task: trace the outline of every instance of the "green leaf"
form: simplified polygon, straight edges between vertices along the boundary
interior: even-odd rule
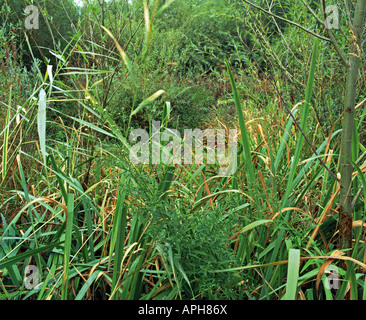
[[[286,300],[294,300],[296,299],[298,283],[299,274],[300,258],[300,250],[296,249],[290,249],[289,251],[289,255],[288,270],[287,275],[286,294],[284,298]]]
[[[75,299],[76,300],[82,300],[87,291],[93,283],[98,276],[100,274],[101,270],[97,270],[96,269],[90,277],[89,276],[86,282],[79,291]]]
[[[67,218],[65,235],[64,256],[64,264],[63,268],[64,272],[63,279],[62,294],[61,299],[63,300],[67,300],[68,283],[69,265],[70,261],[71,249],[72,235],[74,215],[74,194],[68,194],[67,203]]]
[[[9,258],[3,258],[0,262],[0,269],[6,268],[11,266],[12,265],[20,262],[27,258],[35,255],[39,253],[48,251],[62,243],[60,242],[54,242],[47,245],[31,250],[21,253],[13,257]]]
[[[8,148],[9,130],[10,114],[10,110],[12,95],[12,86],[10,86],[9,100],[9,104],[7,110],[7,114],[5,124],[5,131],[3,140],[3,144],[2,171],[2,179],[4,180],[6,176],[7,172],[6,167],[7,169],[7,162]]]
[[[246,232],[259,226],[264,224],[273,222],[273,220],[259,220],[255,221],[249,224],[243,228],[241,232]]]

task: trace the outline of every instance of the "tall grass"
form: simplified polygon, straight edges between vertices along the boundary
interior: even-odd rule
[[[169,103],[163,88],[130,107],[126,126],[122,126],[111,115],[99,88],[111,70],[96,70],[86,67],[97,53],[127,72],[125,79],[137,87],[141,80],[136,61],[144,62],[150,46],[152,21],[159,12],[150,12],[145,2],[145,42],[142,56],[132,62],[110,30],[102,28],[113,41],[116,50],[102,50],[99,45],[76,37],[68,46],[83,57],[84,66],[73,66],[71,52],[60,52],[57,70],[38,80],[33,93],[24,106],[28,113],[18,124],[21,130],[15,130],[14,122],[19,112],[13,115],[14,98],[10,90],[5,123],[0,134],[3,141],[0,217],[0,299],[75,300],[107,299],[111,300],[190,299],[302,299],[364,299],[366,295],[362,212],[366,207],[364,200],[366,195],[364,147],[359,138],[354,141],[354,184],[363,188],[357,195],[359,209],[355,229],[355,243],[351,258],[336,249],[337,221],[335,200],[339,192],[339,185],[319,161],[320,157],[335,172],[339,166],[339,130],[333,130],[317,146],[316,153],[308,149],[302,134],[294,124],[294,119],[300,119],[300,126],[305,135],[313,134],[308,121],[314,111],[311,107],[319,53],[318,43],[314,44],[302,101],[298,101],[290,115],[280,109],[276,130],[264,113],[261,121],[250,119],[255,111],[246,109],[230,64],[226,62],[227,72],[232,88],[232,101],[235,107],[239,138],[238,169],[231,177],[223,177],[216,174],[219,164],[165,165],[134,165],[129,159],[130,142],[128,138],[134,119],[155,104],[161,108],[163,129],[171,123],[174,106]],[[37,266],[39,282],[31,289],[25,287],[26,269],[30,265]],[[328,287],[329,266],[336,266],[341,280],[338,291]],[[67,102],[69,109],[57,108]],[[8,156],[11,144],[13,156]]]

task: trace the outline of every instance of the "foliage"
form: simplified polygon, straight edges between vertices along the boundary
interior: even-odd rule
[[[35,4],[39,11],[38,22],[38,29],[27,30],[24,22],[27,17],[25,12],[25,8],[34,2],[27,0],[5,0],[6,6],[9,10],[7,16],[7,23],[16,25],[16,30],[18,42],[22,44],[23,48],[23,61],[28,68],[32,64],[33,58],[29,53],[24,34],[29,38],[29,43],[34,57],[48,64],[55,63],[55,58],[50,51],[54,51],[63,50],[75,32],[77,27],[78,13],[73,0],[54,1],[44,0],[37,1]],[[4,15],[0,20],[0,24],[4,18]]]
[[[8,15],[0,30],[1,123],[0,242],[0,299],[104,300],[243,299],[271,300],[292,299],[365,299],[365,244],[363,240],[366,183],[365,178],[364,115],[361,93],[352,145],[355,169],[353,173],[354,201],[353,248],[351,257],[338,249],[337,236],[339,183],[331,174],[339,170],[341,125],[339,119],[342,112],[339,107],[346,80],[339,69],[340,61],[332,54],[328,45],[321,45],[302,30],[290,27],[285,21],[277,22],[261,11],[232,0],[135,1],[88,1],[77,9],[79,22],[74,24],[76,32],[61,45],[46,44],[53,52],[53,69],[42,69],[50,60],[33,60],[31,69],[24,69],[23,53],[33,56],[40,47],[26,42],[10,31],[14,27]],[[131,129],[146,129],[151,140],[152,121],[160,121],[167,127],[182,130],[188,128],[238,129],[237,171],[229,176],[218,176],[219,163],[159,164],[135,165],[129,159]],[[302,23],[308,30],[318,30],[317,22],[309,18],[308,9],[290,1],[272,2],[271,13]],[[341,279],[339,290],[329,289],[329,267],[335,267]],[[37,266],[39,273],[38,283],[24,281],[30,277],[27,266]],[[47,16],[51,19],[58,4],[50,2]],[[356,89],[361,92],[364,85],[364,69]],[[268,1],[256,1],[263,8],[268,9]],[[343,20],[340,34],[349,32]],[[69,31],[65,21],[63,36]],[[313,1],[311,9],[320,10]]]

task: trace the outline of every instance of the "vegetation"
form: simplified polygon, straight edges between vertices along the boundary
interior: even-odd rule
[[[366,194],[365,102],[366,98],[364,60],[366,1],[300,2],[287,1],[189,0],[123,0],[45,1],[5,0],[0,14],[0,139],[1,143],[0,216],[0,300],[173,300],[184,299],[207,300],[366,300],[365,226]],[[228,138],[230,129],[237,129],[237,167],[231,175],[220,175],[222,164],[217,157],[214,164],[206,160],[211,150],[205,148],[203,163],[153,162],[154,154],[148,154],[149,164],[137,164],[130,159],[134,128],[147,131],[149,150],[154,150],[154,124],[157,120],[166,132],[184,135],[187,129],[224,129]],[[33,3],[39,10],[39,29],[27,29],[24,22],[28,14],[22,10]]]

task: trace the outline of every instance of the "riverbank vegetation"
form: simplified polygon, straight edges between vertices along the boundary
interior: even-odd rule
[[[6,0],[0,10],[0,139],[1,143],[0,216],[0,299],[19,300],[105,300],[196,299],[269,300],[366,299],[364,222],[366,182],[365,115],[364,25],[356,29],[365,14],[365,1],[333,1],[331,11],[316,2],[211,0],[186,0],[34,1],[39,14],[38,29],[31,28],[38,19],[28,19],[35,11],[23,11],[32,3],[24,0]],[[237,170],[229,176],[219,175],[220,163],[166,164],[134,164],[130,159],[130,133],[135,129],[144,129],[151,135],[153,121],[160,121],[162,127],[175,129],[183,135],[185,129],[212,129],[237,130]],[[354,124],[346,130],[344,116],[352,107]],[[349,185],[341,179],[341,168],[349,163]],[[342,143],[342,133],[350,131],[350,140]],[[324,20],[335,25],[331,31],[324,27]],[[344,108],[348,93],[355,100]],[[356,70],[352,83],[349,69]],[[350,155],[341,152],[350,149]]]

